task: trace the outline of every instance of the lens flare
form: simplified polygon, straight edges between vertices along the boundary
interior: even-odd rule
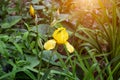
[[[87,10],[91,10],[99,6],[98,4],[98,0],[74,0],[73,2],[77,5],[75,6],[81,9]]]

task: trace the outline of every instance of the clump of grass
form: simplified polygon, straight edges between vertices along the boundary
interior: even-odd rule
[[[66,6],[66,0],[65,2],[61,0],[57,2],[58,1],[47,0],[39,1],[39,0],[28,2],[26,0],[26,4],[23,4],[23,3],[16,0],[16,5],[10,3],[10,0],[5,0],[7,1],[2,1],[0,6],[1,10],[0,13],[0,17],[2,17],[0,20],[0,65],[0,80],[11,80],[18,79],[43,80],[115,80],[119,79],[120,74],[120,53],[119,55],[120,49],[120,22],[119,24],[120,16],[120,12],[119,1],[117,1],[109,0],[111,5],[110,8],[106,8],[103,4],[101,0],[98,0],[98,1],[100,8],[100,16],[91,12],[87,12],[94,18],[91,18],[96,20],[94,20],[97,24],[97,28],[92,28],[83,26],[79,21],[83,22],[81,18],[78,22],[77,19],[74,25],[69,20],[71,16],[70,14],[72,10],[69,10],[69,12],[62,12],[62,8]],[[57,47],[51,50],[45,50],[44,47],[45,42],[51,39],[52,39],[52,35],[56,29],[60,27],[65,27],[67,31],[64,32],[70,35],[70,40],[66,39],[74,46],[74,53],[72,47],[72,52],[67,49],[66,46],[62,45],[62,47],[56,46]],[[32,3],[32,10],[34,10],[34,17],[32,17],[29,13],[29,5],[31,5]],[[8,6],[11,5],[15,6],[12,10],[14,11],[8,12],[12,9]],[[23,8],[23,7],[19,5],[21,4],[28,7]],[[85,13],[80,12],[80,15],[83,15]],[[7,5],[8,9],[4,7]],[[71,1],[70,0],[69,4],[73,2]],[[55,4],[53,3],[57,3],[57,5]],[[59,5],[60,3],[62,7]],[[102,18],[100,17],[103,16]]]

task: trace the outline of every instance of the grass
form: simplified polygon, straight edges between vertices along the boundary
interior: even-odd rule
[[[120,53],[119,55],[120,49],[120,22],[119,24],[120,16],[120,10],[119,1],[115,0],[109,0],[111,5],[108,9],[101,0],[97,0],[100,7],[99,15],[93,12],[81,12],[77,12],[76,16],[81,16],[81,18],[77,17],[78,19],[72,17],[71,12],[73,11],[73,7],[69,7],[69,11],[65,10],[66,5],[61,5],[67,3],[61,0],[59,2],[55,1],[50,1],[46,2],[46,0],[41,1],[37,0],[36,1],[32,0],[31,2],[27,1],[23,3],[17,0],[12,2],[12,4],[10,0],[3,0],[0,4],[0,10],[1,8],[0,15],[0,80],[23,80],[21,79],[30,80],[119,80],[120,78]],[[46,41],[53,38],[52,37],[53,32],[59,27],[65,27],[69,34],[69,42],[74,46],[75,50],[72,54],[69,53],[64,45],[57,46],[54,50],[45,50],[43,46]],[[82,22],[85,17],[80,15],[87,15],[89,13],[96,24],[94,29],[93,26],[85,26]],[[35,10],[36,17],[32,18],[29,14],[29,3],[32,3]],[[71,16],[73,21],[75,20],[74,25],[71,20]],[[19,5],[25,6],[23,7]]]

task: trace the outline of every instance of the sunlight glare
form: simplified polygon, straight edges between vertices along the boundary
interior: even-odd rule
[[[78,8],[86,10],[92,10],[97,7],[98,7],[98,0],[74,0],[74,2]]]

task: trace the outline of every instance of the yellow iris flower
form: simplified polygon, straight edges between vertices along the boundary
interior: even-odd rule
[[[53,35],[52,35],[54,39],[55,39],[58,44],[64,44],[68,39],[68,34],[65,28],[61,27],[62,28],[58,28],[58,29],[54,31]]]
[[[67,32],[65,28],[61,27],[62,28],[58,28],[58,29],[54,31],[53,35],[52,35],[54,39],[50,40],[49,40],[44,44],[44,48],[47,50],[50,50],[55,48],[57,42],[57,44],[64,44],[65,44],[65,45],[67,49],[70,53],[74,52],[74,47],[67,41],[69,37]]]
[[[35,11],[32,5],[30,5],[30,7],[29,12],[32,17],[35,17]]]

